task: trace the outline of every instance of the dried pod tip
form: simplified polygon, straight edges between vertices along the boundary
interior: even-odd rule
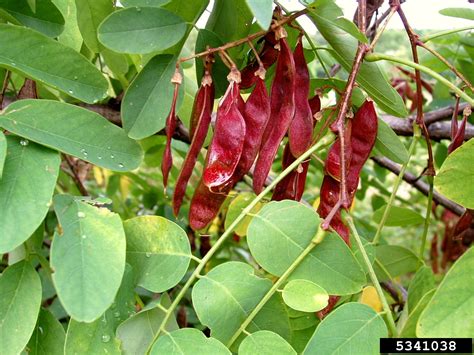
[[[171,83],[180,85],[181,84],[183,79],[182,75],[179,70],[179,68],[176,68],[175,73],[173,75],[171,79]]]
[[[351,109],[347,111],[346,118],[351,119],[354,117],[354,113],[352,109]]]
[[[255,71],[254,75],[259,77],[263,80],[265,80],[266,72],[265,68],[262,66],[261,65],[257,71]]]
[[[464,108],[463,112],[463,116],[470,116],[472,112],[471,107],[472,106],[468,106]]]
[[[235,67],[232,67],[230,72],[227,77],[227,78],[229,82],[233,82],[240,83],[241,81],[241,75],[240,71]]]
[[[318,112],[313,115],[315,116],[313,116],[316,121],[320,121],[322,119],[323,115],[322,111],[318,111]]]
[[[212,78],[209,72],[207,70],[202,78],[201,83],[202,86],[210,86],[212,83]]]
[[[287,37],[287,33],[285,29],[281,26],[277,26],[279,27],[276,27],[274,31],[275,31],[275,36],[276,40],[281,40],[279,39],[285,38]]]

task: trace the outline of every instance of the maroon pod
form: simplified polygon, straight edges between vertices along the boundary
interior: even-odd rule
[[[295,66],[295,79],[296,83],[294,101],[295,99],[295,109],[294,116],[291,122],[288,133],[289,144],[291,152],[294,157],[298,157],[306,151],[311,144],[313,129],[313,119],[310,105],[308,101],[310,82],[309,74],[304,54],[301,35],[293,54]]]
[[[192,141],[184,162],[175,187],[173,198],[173,210],[175,215],[177,216],[179,212],[185,193],[188,182],[192,174],[197,158],[206,138],[209,126],[211,121],[211,117],[214,99],[214,86],[209,71],[206,71],[204,75],[193,106],[192,119],[196,119],[195,127],[195,131],[192,136]]]
[[[213,139],[209,148],[206,160],[206,165],[203,174],[203,183],[210,188],[218,189],[227,183],[233,175],[242,154],[246,130],[244,118],[240,112],[238,102],[240,95],[238,82],[239,74],[237,70],[233,70],[229,76],[230,84],[219,105],[217,112],[216,122]]]
[[[280,38],[280,52],[278,57],[274,80],[273,80],[270,99],[271,109],[270,117],[266,126],[262,140],[262,143],[256,163],[253,179],[253,188],[258,195],[262,190],[281,141],[287,132],[294,115],[295,109],[295,65],[291,51],[285,38]]]

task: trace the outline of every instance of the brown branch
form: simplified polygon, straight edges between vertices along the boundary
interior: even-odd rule
[[[78,189],[83,196],[90,196],[89,191],[88,193],[87,189],[80,178],[76,170],[75,166],[73,162],[69,156],[65,154],[62,154],[71,172],[71,175]]]
[[[433,201],[460,216],[465,212],[465,208],[450,200],[434,190],[433,197]],[[416,176],[406,171],[402,178],[405,181],[422,193],[428,197],[430,186],[423,181]],[[401,168],[399,165],[387,158],[383,157],[372,157],[372,160],[381,166],[387,169],[393,173],[399,175]]]

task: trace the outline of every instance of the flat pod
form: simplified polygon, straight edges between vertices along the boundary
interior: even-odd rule
[[[185,193],[188,182],[192,174],[197,158],[206,138],[211,119],[214,97],[214,85],[209,74],[208,73],[203,76],[201,87],[200,87],[193,106],[192,119],[196,119],[195,131],[192,135],[192,141],[176,183],[173,198],[173,210],[175,215],[177,216],[179,212]]]
[[[172,137],[176,128],[177,120],[175,112],[176,105],[178,94],[179,89],[179,85],[175,83],[175,86],[171,108],[168,116],[166,122],[166,129],[167,139],[165,149],[163,156],[161,167],[163,178],[163,184],[166,189],[169,173],[171,169],[172,165],[172,160],[171,143]]]
[[[209,148],[206,160],[206,165],[203,174],[203,182],[207,187],[217,189],[225,184],[233,175],[242,154],[246,129],[244,119],[238,108],[239,86],[236,81],[231,80],[230,84],[224,96],[221,101],[218,109],[213,139]]]
[[[265,128],[261,146],[254,173],[253,185],[254,191],[258,194],[262,191],[265,181],[269,173],[271,166],[279,147],[280,143],[286,134],[294,115],[295,109],[295,65],[291,51],[285,38],[280,39],[280,53],[278,57],[275,75],[271,90],[271,109],[270,118]]]
[[[288,133],[290,149],[293,156],[298,157],[306,151],[311,144],[313,129],[313,120],[311,107],[308,101],[310,82],[309,74],[304,54],[302,42],[302,38],[300,37],[294,52],[293,56],[295,64],[295,79],[296,83],[295,92],[295,113],[290,125]]]

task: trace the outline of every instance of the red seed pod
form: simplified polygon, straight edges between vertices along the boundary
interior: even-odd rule
[[[228,191],[218,193],[211,191],[201,180],[195,191],[190,205],[189,220],[190,227],[194,230],[200,230],[206,227],[217,215],[221,207],[227,196]]]
[[[240,112],[238,102],[240,95],[238,82],[231,78],[229,86],[220,103],[218,108],[214,136],[208,151],[205,168],[203,174],[203,181],[206,186],[210,188],[219,188],[228,182],[231,178],[239,162],[242,153],[246,130],[244,118]],[[235,71],[234,75],[239,71]]]
[[[166,130],[167,138],[165,150],[163,155],[161,167],[163,178],[163,184],[166,189],[169,173],[171,169],[172,165],[172,161],[171,142],[174,132],[176,128],[177,120],[175,111],[179,88],[182,81],[182,76],[177,68],[176,71],[172,79],[172,83],[175,85],[173,97],[170,111],[166,121]]]
[[[366,100],[356,113],[352,121],[351,139],[350,143],[352,152],[350,162],[350,166],[347,172],[346,182],[348,197],[348,204],[342,207],[349,208],[352,203],[359,181],[360,173],[365,163],[368,159],[376,141],[378,126],[378,120],[373,101]]]
[[[271,113],[263,135],[262,142],[254,173],[253,186],[255,192],[259,194],[262,190],[281,141],[287,132],[295,111],[295,65],[291,51],[285,38],[280,38],[280,52],[278,57],[275,75],[271,90]]]
[[[340,153],[340,139],[336,139],[336,140],[333,144],[329,150],[325,165],[325,173],[333,177],[336,181],[341,181],[341,176]],[[352,151],[351,143],[351,139],[352,121],[348,121],[346,125],[345,132],[345,154],[346,172],[348,172],[350,166]]]
[[[249,171],[255,160],[260,146],[265,126],[269,118],[270,112],[270,101],[264,81],[262,77],[257,77],[255,87],[243,107],[243,115],[246,127],[244,145],[242,154],[233,178],[237,182]]]
[[[329,295],[328,305],[325,308],[315,313],[320,320],[322,320],[333,310],[340,298],[340,296]]]
[[[206,72],[202,79],[201,86],[199,90],[194,103],[192,117],[197,117],[196,129],[192,139],[190,147],[184,162],[175,187],[173,198],[173,210],[175,215],[177,216],[179,212],[185,193],[188,182],[192,174],[197,158],[205,140],[211,120],[211,116],[214,98],[214,85],[210,73],[206,71]]]
[[[459,239],[459,238],[463,232],[470,228],[471,225],[473,221],[473,217],[474,211],[467,208],[463,215],[459,218],[454,228],[453,235],[453,239]]]
[[[311,111],[312,116],[314,121],[316,121],[316,114],[320,112],[321,108],[321,101],[319,95],[315,94],[312,98],[311,97],[308,101]],[[316,122],[313,122],[313,126],[315,123]]]
[[[265,69],[266,69],[273,65],[276,61],[278,57],[279,51],[275,47],[278,43],[275,37],[275,32],[271,31],[265,35],[264,39],[264,43],[261,50],[258,55],[263,64]],[[241,72],[241,76],[242,80],[240,84],[241,89],[245,89],[249,88],[254,85],[257,80],[256,72],[258,71],[260,67],[258,61],[254,58],[247,66],[243,68]]]
[[[311,144],[313,129],[313,119],[310,105],[308,101],[310,82],[309,74],[304,54],[301,36],[298,41],[297,45],[293,54],[295,66],[295,79],[296,83],[295,92],[295,109],[294,116],[289,127],[288,136],[291,153],[294,157],[298,157],[306,151]]]
[[[471,113],[470,108],[468,106],[463,114],[463,118],[458,128],[457,120],[456,116],[452,121],[451,131],[451,135],[452,141],[448,147],[448,154],[452,153],[455,150],[463,144],[465,137],[465,131],[468,115],[469,117]],[[453,123],[456,122],[455,124]]]

